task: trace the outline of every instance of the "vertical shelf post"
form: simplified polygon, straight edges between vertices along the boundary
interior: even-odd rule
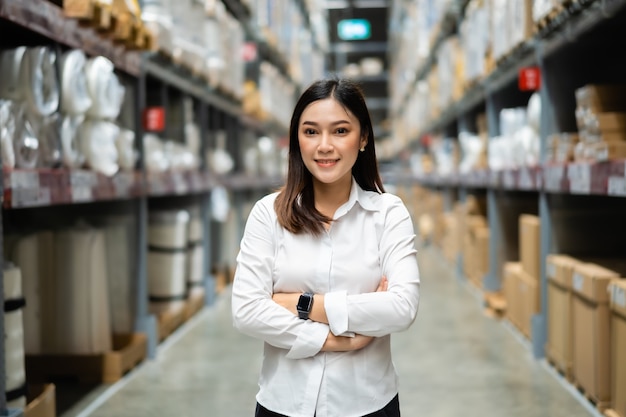
[[[498,207],[498,199],[494,188],[487,189],[487,212],[489,231],[489,271],[483,281],[483,286],[486,291],[498,291],[501,287],[499,278],[502,262],[502,244],[504,237],[501,225],[500,213]],[[493,92],[487,91],[486,100],[486,106],[487,120],[489,139],[498,135],[499,131],[498,109],[496,105]]]
[[[136,330],[147,335],[147,356],[153,360],[156,356],[156,351],[158,343],[158,329],[156,317],[148,313],[147,243],[148,203],[146,194],[142,192],[135,205],[136,229],[136,251],[137,255],[136,282],[136,321],[135,326]],[[146,191],[147,183],[147,174],[145,164],[145,150],[143,138],[142,112],[146,104],[146,74],[139,76],[136,82],[135,107],[135,133],[138,156],[138,165],[141,175],[142,188]]]

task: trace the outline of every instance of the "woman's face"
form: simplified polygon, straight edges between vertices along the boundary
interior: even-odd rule
[[[367,144],[367,139],[362,137],[359,120],[349,111],[333,98],[315,101],[306,107],[300,118],[298,129],[298,139],[304,164],[318,182],[329,185],[346,181],[350,185],[352,168],[358,156],[359,149]]]

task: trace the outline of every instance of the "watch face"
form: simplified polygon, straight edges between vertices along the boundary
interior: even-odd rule
[[[311,302],[311,297],[308,295],[303,294],[299,299],[298,301],[297,308],[298,310],[307,311],[309,310]]]

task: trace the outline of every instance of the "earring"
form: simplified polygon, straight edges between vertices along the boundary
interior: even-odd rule
[[[365,151],[365,147],[361,147],[363,148],[360,148],[360,152],[364,152]]]

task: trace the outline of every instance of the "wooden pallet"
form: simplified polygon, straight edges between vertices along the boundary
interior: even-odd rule
[[[497,319],[503,318],[506,312],[507,303],[505,298],[503,294],[499,292],[485,292],[484,297],[485,314],[490,317],[499,318]]]
[[[28,384],[28,402],[23,411],[23,417],[56,417],[56,388],[54,384],[50,383],[46,384]]]
[[[535,23],[535,32],[542,32],[558,19],[565,11],[565,6],[561,3],[556,5],[547,13],[543,16],[538,19]]]
[[[550,365],[555,370],[565,379],[571,383],[573,383],[573,377],[571,364],[569,365],[564,365],[555,359],[555,355],[553,355],[552,351],[549,346],[546,345],[545,350],[545,356],[547,361]]]
[[[84,383],[112,383],[117,381],[144,360],[147,354],[147,338],[145,334],[139,333],[113,335],[113,351],[97,354],[58,354],[26,355],[26,366],[27,380],[31,382],[46,382],[57,378],[74,379]]]
[[[611,401],[600,401],[593,395],[584,389],[575,379],[572,383],[581,394],[602,414],[603,414],[608,410],[611,405]]]
[[[168,337],[185,322],[186,303],[174,305],[172,307],[165,310],[158,314],[158,327],[159,341],[162,341]]]
[[[184,313],[184,320],[187,321],[196,314],[201,311],[204,306],[205,302],[205,289],[202,287],[194,287],[190,289],[190,294],[186,301]]]
[[[615,410],[608,408],[604,411],[604,416],[607,417],[626,417],[626,416],[623,416]]]

